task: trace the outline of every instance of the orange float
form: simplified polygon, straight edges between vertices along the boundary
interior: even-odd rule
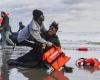
[[[86,47],[81,47],[76,50],[83,51],[88,51],[88,48]]]
[[[50,65],[56,70],[60,69],[60,67],[64,66],[66,62],[68,62],[69,61],[71,57],[67,56],[62,52],[61,48],[57,47],[52,47],[52,48],[48,50],[48,51],[44,53],[43,58],[43,60],[49,64]]]

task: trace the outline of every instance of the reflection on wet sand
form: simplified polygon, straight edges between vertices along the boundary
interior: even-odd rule
[[[44,76],[43,79],[44,80],[68,80],[70,79],[66,76],[64,76],[64,72],[62,71],[55,70],[54,72],[49,75]]]
[[[46,70],[43,68],[38,67],[36,68],[25,68],[13,66],[8,66],[6,62],[7,62],[7,60],[11,58],[15,58],[19,56],[21,54],[17,53],[17,54],[13,51],[6,50],[1,53],[3,53],[2,57],[2,61],[3,65],[2,65],[1,69],[3,80],[70,80],[66,77],[68,76],[64,76],[64,71],[55,71],[51,73],[53,74],[47,74]],[[25,52],[24,53],[25,55]]]
[[[87,77],[92,79],[89,80],[100,80],[100,73],[99,75],[100,68],[98,67],[92,68],[94,67],[79,68],[78,69],[75,65],[75,60],[80,57],[84,56],[84,54],[85,54],[87,53],[82,53],[78,54],[78,57],[76,56],[77,54],[74,55],[72,51],[72,53],[70,52],[68,53],[72,54],[72,56],[73,58],[71,59],[73,63],[72,62],[70,66],[74,67],[74,71],[69,69],[67,69],[71,71],[64,72],[66,71],[61,70],[63,71],[54,71],[53,73],[49,74],[47,74],[45,69],[41,68],[25,68],[13,66],[8,66],[6,63],[7,60],[11,58],[15,59],[16,58],[26,53],[28,51],[24,50],[26,51],[22,50],[24,51],[20,50],[22,51],[18,50],[8,49],[9,50],[2,51],[0,55],[0,56],[2,59],[2,61],[0,63],[3,63],[2,67],[1,65],[0,64],[0,66],[1,68],[1,72],[2,72],[0,77],[2,77],[2,79],[0,79],[1,80],[83,80],[81,79],[87,80]],[[90,53],[89,55],[89,53],[85,56],[90,56],[92,54]],[[76,59],[73,59],[74,57]],[[2,53],[2,56],[1,55]]]
[[[0,71],[0,80],[4,80],[3,77],[2,73]]]
[[[98,67],[86,66],[83,67],[82,65],[81,67],[77,67],[80,68],[82,70],[87,71],[91,73],[94,73],[96,71],[100,71],[100,67]]]
[[[12,68],[8,70],[3,70],[2,72],[4,73],[2,74],[4,78],[4,80],[69,80],[67,76],[64,76],[64,73],[65,72],[56,70],[50,74],[48,74],[47,75],[46,70],[39,68],[30,69],[24,68]]]

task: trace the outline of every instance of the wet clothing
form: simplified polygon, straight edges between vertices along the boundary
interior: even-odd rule
[[[8,42],[10,45],[14,45],[13,41],[8,37],[11,35],[11,28],[9,24],[9,20],[8,16],[5,16],[3,19],[2,23],[1,24],[2,30],[1,35],[2,41],[2,45],[3,47],[7,45]]]
[[[19,28],[18,32],[24,28],[25,27],[22,23],[19,27]]]
[[[46,50],[42,49],[42,47],[41,43],[35,43],[32,50],[29,51],[29,52],[22,56],[15,60],[19,62],[24,62],[24,63],[28,62],[32,62],[36,61],[41,63],[41,59],[44,52],[48,50],[50,47],[45,49]],[[60,46],[59,37],[58,39],[57,35],[52,36],[52,37],[47,34],[49,33],[46,32],[44,33],[41,34],[41,35],[44,39],[53,43],[58,46]]]
[[[48,31],[45,32],[40,35],[47,41],[51,42],[55,45],[59,47],[61,47],[59,39],[57,35],[50,36],[48,35]]]
[[[28,26],[24,28],[20,31],[19,31],[18,35],[18,39],[17,37],[19,43],[23,42],[21,41],[30,40],[34,42],[45,43],[46,43],[50,45],[52,45],[52,43],[48,42],[44,39],[42,38],[40,34],[46,31],[45,26],[44,28],[44,24],[43,24],[40,26],[36,21],[32,20]]]

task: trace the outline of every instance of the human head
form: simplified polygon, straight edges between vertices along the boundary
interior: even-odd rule
[[[3,19],[6,15],[7,14],[3,11],[1,11],[1,16]]]
[[[56,35],[56,34],[58,30],[58,22],[57,24],[54,20],[54,22],[52,22],[49,28],[48,33],[50,36],[55,35]]]
[[[33,17],[35,21],[42,20],[40,21],[44,21],[44,16],[42,11],[37,9],[33,10]]]
[[[19,25],[22,25],[22,22],[20,20]]]

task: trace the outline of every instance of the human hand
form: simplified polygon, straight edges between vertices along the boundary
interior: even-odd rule
[[[46,44],[42,44],[42,48],[45,49],[47,45]]]

